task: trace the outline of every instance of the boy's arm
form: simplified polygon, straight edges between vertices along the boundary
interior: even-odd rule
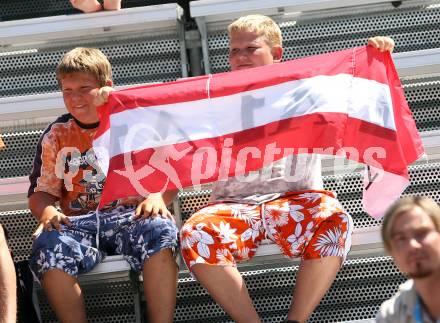
[[[33,235],[35,237],[44,230],[52,230],[53,226],[56,230],[61,230],[60,223],[64,223],[68,224],[68,218],[63,214],[57,211],[55,207],[56,203],[62,195],[62,188],[64,184],[63,179],[56,175],[57,163],[57,157],[60,150],[59,144],[56,133],[51,124],[43,134],[36,148],[36,154],[33,163],[32,172],[30,176],[30,185],[28,193],[28,205],[33,215],[39,223],[37,228]]]
[[[151,216],[160,216],[164,218],[169,218],[174,221],[174,218],[171,213],[166,207],[171,203],[178,192],[178,190],[171,190],[163,193],[155,193],[149,194],[149,196],[137,206],[135,215],[135,219],[141,218],[147,218]]]
[[[39,223],[37,228],[33,235],[34,237],[40,234],[44,230],[51,231],[53,226],[57,230],[61,230],[61,224],[70,225],[70,221],[68,217],[56,209],[55,204],[58,198],[48,193],[44,192],[35,192],[30,196],[28,201],[29,207],[32,213]]]

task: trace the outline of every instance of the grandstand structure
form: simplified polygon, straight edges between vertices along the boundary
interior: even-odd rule
[[[387,34],[396,41],[394,58],[408,102],[425,145],[427,156],[410,166],[411,184],[403,195],[427,195],[440,202],[440,1],[415,0],[395,1],[369,0],[207,0],[193,1],[183,8],[177,2],[151,5],[152,1],[126,0],[122,10],[115,12],[79,13],[71,8],[68,0],[42,0],[35,2],[20,0],[4,0],[0,4],[0,132],[7,148],[0,152],[0,221],[9,229],[15,260],[27,260],[36,223],[27,206],[28,177],[37,142],[47,124],[65,111],[55,76],[55,68],[63,53],[77,46],[99,47],[112,63],[116,87],[124,87],[153,82],[163,82],[201,74],[222,72],[228,70],[226,26],[237,17],[252,13],[269,15],[280,24],[284,36],[285,60],[364,45],[368,37]],[[343,206],[352,214],[355,225],[352,251],[332,287],[311,317],[310,322],[369,321],[373,319],[380,304],[392,295],[404,279],[384,252],[379,235],[380,223],[367,215],[361,208],[362,166],[326,156],[323,160],[323,172],[325,188],[336,192]],[[128,264],[120,256],[111,256],[90,273],[79,278],[84,289],[89,322],[143,322],[145,307],[140,277],[130,272]],[[282,322],[287,313],[298,264],[282,258],[274,245],[265,241],[254,260],[240,267],[255,305],[264,322]],[[201,286],[191,277],[182,263],[174,322],[232,322]],[[201,190],[189,189],[181,192],[172,206],[180,223],[208,201],[210,189],[208,185]],[[40,289],[37,294],[40,305],[40,313],[44,322],[57,322]],[[196,23],[188,23],[188,16]]]

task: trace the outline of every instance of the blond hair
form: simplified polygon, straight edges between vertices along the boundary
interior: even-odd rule
[[[256,14],[254,15],[249,15],[241,17],[233,22],[228,27],[228,34],[230,38],[233,33],[240,32],[251,32],[263,37],[267,44],[271,47],[278,45],[278,46],[282,46],[282,36],[281,31],[278,25],[272,19],[268,17],[263,15]]]
[[[99,49],[78,47],[65,54],[60,61],[56,70],[56,75],[58,82],[67,74],[78,72],[88,73],[97,79],[101,87],[106,85],[108,81],[112,81],[112,75],[111,66],[107,58]]]
[[[401,199],[394,203],[387,211],[384,217],[381,233],[385,248],[390,252],[391,246],[391,235],[394,223],[399,216],[406,212],[410,211],[416,207],[420,207],[431,219],[437,231],[440,232],[440,207],[435,201],[430,198],[422,196],[409,196]]]

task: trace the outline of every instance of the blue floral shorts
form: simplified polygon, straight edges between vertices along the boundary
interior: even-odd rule
[[[94,211],[82,216],[69,217],[72,226],[62,226],[61,232],[54,229],[50,231],[45,230],[34,240],[30,257],[31,268],[40,280],[44,273],[51,269],[58,268],[70,275],[75,276],[92,270],[106,255],[121,254],[129,263],[132,269],[136,271],[141,271],[145,260],[163,249],[171,249],[176,257],[178,250],[178,230],[176,226],[171,220],[158,217],[134,220],[135,207],[120,206],[108,212],[100,212],[97,220],[97,215]]]

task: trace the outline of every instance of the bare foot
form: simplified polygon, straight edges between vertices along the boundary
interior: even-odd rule
[[[71,3],[73,7],[82,11],[86,13],[100,11],[102,8],[100,4],[97,0],[70,0]]]
[[[121,0],[104,0],[104,9],[107,10],[120,10],[121,8]]]

